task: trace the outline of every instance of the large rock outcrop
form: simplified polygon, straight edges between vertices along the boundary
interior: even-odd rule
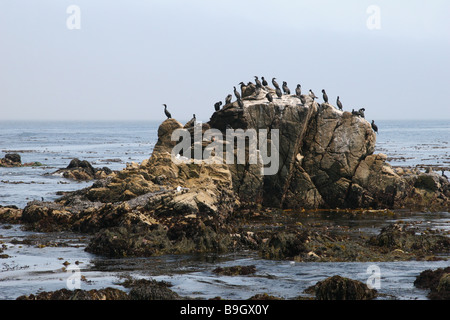
[[[257,96],[253,86],[243,88],[243,109],[235,102],[227,105],[213,114],[209,122],[210,128],[216,128],[225,133],[226,127],[261,130],[279,129],[279,169],[275,175],[255,177],[254,165],[228,165],[233,175],[233,188],[242,201],[247,201],[249,197],[267,206],[295,209],[334,208],[394,208],[413,207],[430,209],[449,206],[450,187],[447,180],[434,173],[421,173],[417,171],[406,174],[393,168],[386,161],[388,156],[374,153],[377,134],[372,130],[370,123],[362,117],[346,111],[340,111],[329,103],[317,104],[308,95],[304,95],[305,104],[297,96],[285,95],[270,102],[265,97],[268,92],[274,93],[271,88],[264,87]]]
[[[166,119],[158,128],[158,140],[150,158],[139,164],[131,163],[123,170],[111,173],[106,177],[97,181],[90,187],[70,193],[54,202],[33,201],[20,213],[4,209],[4,214],[42,231],[67,230],[96,233],[87,249],[92,252],[111,256],[150,255],[156,254],[235,250],[240,246],[256,248],[262,246],[269,257],[308,255],[309,250],[305,245],[304,232],[276,238],[269,234],[259,236],[236,224],[235,214],[262,207],[289,209],[367,208],[382,209],[388,208],[449,209],[450,188],[448,180],[432,172],[425,173],[390,167],[384,154],[374,154],[376,137],[369,122],[362,117],[336,108],[328,103],[318,104],[309,96],[284,95],[269,102],[265,95],[274,90],[265,86],[257,96],[254,85],[243,88],[243,108],[236,101],[213,113],[208,123],[196,124],[193,119],[184,125],[174,119]],[[232,163],[217,163],[196,159],[183,151],[173,159],[172,151],[179,141],[172,141],[172,134],[178,129],[185,129],[192,139],[199,133],[203,136],[199,141],[191,140],[189,150],[211,151],[213,143],[231,144],[224,136],[231,129],[254,129],[258,134],[266,130],[270,133],[267,142],[275,141],[272,132],[279,131],[279,144],[271,156],[277,156],[279,166],[274,174],[263,175],[263,163],[249,163],[247,154],[245,163],[239,164],[236,160],[240,153],[232,146]],[[220,133],[220,137],[204,137],[210,128]],[[287,243],[279,250],[279,243]],[[217,160],[221,154],[213,154]]]

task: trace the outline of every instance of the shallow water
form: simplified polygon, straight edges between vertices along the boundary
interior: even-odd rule
[[[352,262],[333,262],[327,263],[262,260],[255,252],[241,252],[219,255],[212,254],[198,255],[170,255],[146,258],[131,258],[115,259],[99,257],[84,251],[86,244],[89,239],[86,235],[64,232],[54,233],[42,233],[23,231],[19,225],[9,226],[0,230],[0,241],[4,247],[4,253],[9,256],[0,260],[0,299],[14,299],[21,295],[65,288],[71,289],[72,270],[66,270],[77,266],[83,279],[79,287],[86,290],[113,287],[127,291],[119,283],[127,276],[167,281],[173,285],[172,289],[180,295],[198,299],[207,299],[219,296],[225,299],[247,299],[254,295],[264,293],[287,299],[303,296],[308,297],[303,291],[308,287],[332,275],[340,275],[367,283],[374,265],[380,275],[379,299],[426,299],[427,291],[415,288],[413,282],[420,272],[429,269],[443,268],[450,265],[449,261]],[[319,220],[341,225],[351,225],[356,234],[361,230],[370,234],[377,234],[382,227],[398,220],[416,222],[419,227],[450,231],[450,213],[427,214],[403,214],[394,219],[385,217],[365,219],[360,218],[350,219],[326,214]],[[255,265],[257,272],[249,276],[219,276],[212,272],[217,267],[226,267],[235,265]],[[307,223],[311,217],[297,218],[301,223]]]
[[[413,283],[416,276],[424,270],[450,266],[448,261],[425,262],[421,261],[362,263],[305,263],[263,260],[252,252],[245,252],[223,255],[191,255],[120,259],[103,258],[83,251],[88,239],[85,235],[69,233],[52,233],[48,234],[22,231],[20,226],[7,226],[0,224],[0,244],[5,247],[6,258],[0,258],[0,299],[14,299],[21,295],[60,289],[73,285],[68,279],[74,275],[66,270],[75,266],[79,267],[83,280],[79,283],[82,289],[96,289],[111,286],[127,291],[119,284],[122,276],[142,277],[168,281],[173,284],[172,289],[181,295],[196,298],[212,298],[218,296],[229,299],[246,299],[255,294],[265,293],[284,298],[292,298],[303,294],[305,288],[332,275],[340,275],[366,282],[369,276],[366,269],[373,264],[379,267],[381,278],[379,291],[386,295],[379,299],[426,299],[427,291],[414,288]],[[76,190],[90,185],[93,182],[81,183],[48,174],[65,167],[74,157],[91,162],[95,168],[106,166],[114,170],[125,168],[127,162],[140,162],[149,157],[156,140],[158,123],[152,122],[0,122],[0,150],[4,153],[17,151],[21,155],[23,163],[40,161],[44,167],[0,168],[0,205],[15,205],[22,208],[31,200],[43,198],[48,201],[57,199],[56,192]],[[414,166],[423,164],[441,167],[450,165],[450,121],[426,122],[404,122],[378,121],[379,131],[376,152],[388,153],[392,165]],[[303,217],[302,223],[318,221],[350,228],[356,233],[377,234],[382,227],[399,219],[410,222],[420,222],[418,228],[437,228],[450,231],[450,213],[443,212],[438,214],[420,213],[404,213],[394,218],[390,216],[343,219],[327,212],[318,217]],[[219,266],[224,267],[234,265],[256,265],[256,275],[234,277],[218,276],[211,271]],[[24,239],[32,240],[30,244],[20,242]],[[38,242],[47,244],[39,248]]]
[[[29,201],[40,200],[53,201],[58,197],[55,192],[77,190],[91,185],[93,182],[75,182],[51,174],[59,169],[67,167],[73,158],[89,161],[95,168],[108,167],[113,170],[119,170],[125,168],[127,162],[140,162],[149,157],[157,140],[157,128],[160,123],[152,122],[36,122],[4,121],[0,124],[0,150],[3,154],[16,152],[21,155],[22,163],[39,162],[45,166],[37,167],[0,168],[0,205],[15,205],[23,209]]]

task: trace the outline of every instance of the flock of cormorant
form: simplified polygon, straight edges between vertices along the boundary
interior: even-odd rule
[[[277,84],[276,78],[272,78],[272,83],[275,88],[275,93],[280,100],[284,92],[285,95],[290,95],[291,92],[286,81],[283,81],[281,89],[278,83]],[[260,81],[258,76],[254,76],[255,80],[255,95],[258,96],[262,88],[268,86],[268,83],[263,76]],[[295,95],[300,99],[303,105],[306,104],[306,99],[301,90],[301,85],[297,84],[295,91]],[[238,104],[240,108],[245,108],[241,98],[241,95],[238,91],[234,85],[234,94],[237,100]],[[352,108],[352,115],[361,117],[365,118],[364,110],[366,109],[362,108],[356,111]],[[327,93],[323,88],[322,95],[324,102],[328,104],[329,99]],[[222,104],[222,100],[214,104],[215,112],[220,111]],[[225,105],[231,104],[232,100],[232,94],[228,94],[225,100]],[[339,96],[337,96],[337,106],[339,110],[343,111],[343,106]],[[164,112],[168,119],[172,117],[170,113],[167,109],[167,105],[163,104],[164,108]],[[318,98],[310,88],[309,93],[309,97],[313,99],[313,101]],[[270,92],[265,96],[268,101],[272,103],[274,98]],[[371,125],[374,132],[378,133],[378,128],[373,119]],[[240,82],[239,85],[241,85],[241,89],[246,86],[244,82]],[[252,84],[250,81],[247,86]],[[195,120],[195,113],[194,118]]]

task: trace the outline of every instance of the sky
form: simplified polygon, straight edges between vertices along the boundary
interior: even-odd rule
[[[277,78],[278,82],[287,81],[292,91],[299,82],[304,91],[311,89],[318,95],[325,88],[333,105],[339,95],[345,110],[365,108],[366,118],[379,120],[398,119],[450,119],[450,104],[447,97],[450,90],[450,0],[342,0],[113,0],[0,0],[0,120],[161,120],[165,118],[162,104],[167,104],[172,116],[180,121],[190,119],[195,112],[197,119],[207,121],[214,111],[214,103],[225,99],[240,82],[254,81],[254,77]],[[70,9],[74,4],[78,10]]]

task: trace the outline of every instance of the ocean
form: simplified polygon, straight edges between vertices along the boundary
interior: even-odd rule
[[[301,290],[330,275],[339,274],[356,279],[367,279],[367,270],[370,264],[362,263],[299,263],[262,260],[251,253],[219,256],[174,256],[116,260],[96,256],[83,251],[86,236],[68,233],[47,234],[24,231],[18,226],[6,227],[0,223],[0,241],[6,248],[4,252],[10,257],[0,260],[0,299],[14,299],[20,295],[59,289],[66,287],[67,274],[62,264],[64,260],[81,263],[83,275],[90,281],[84,282],[82,288],[91,289],[109,286],[124,289],[116,284],[124,269],[128,275],[164,280],[173,283],[172,289],[181,295],[209,298],[217,296],[234,299],[245,299],[256,293],[267,292],[273,295],[287,298],[297,295]],[[58,198],[57,192],[77,190],[88,186],[94,182],[74,182],[52,174],[57,170],[66,167],[74,157],[88,161],[95,167],[107,167],[113,170],[125,168],[127,163],[140,162],[149,157],[156,142],[159,122],[145,121],[112,122],[82,121],[47,122],[41,121],[0,121],[0,158],[7,153],[19,153],[23,163],[40,162],[42,166],[11,168],[0,167],[0,205],[14,205],[23,209],[28,202],[36,199],[50,201]],[[450,176],[450,120],[426,121],[381,121],[375,121],[379,129],[375,152],[388,155],[388,162],[394,166],[431,167]],[[379,263],[382,273],[383,293],[402,299],[426,299],[426,291],[412,287],[415,276],[425,269],[449,266],[447,261],[410,262]],[[219,277],[211,272],[217,265],[226,266],[244,264],[256,264],[261,276],[251,277]],[[17,240],[31,238],[57,238],[68,243],[66,247],[48,247],[39,249],[30,245],[18,244]],[[431,215],[418,214],[410,219],[427,219],[431,227],[449,229],[450,215],[447,211]],[[379,226],[392,221],[373,222]],[[360,221],[353,221],[356,227]]]

